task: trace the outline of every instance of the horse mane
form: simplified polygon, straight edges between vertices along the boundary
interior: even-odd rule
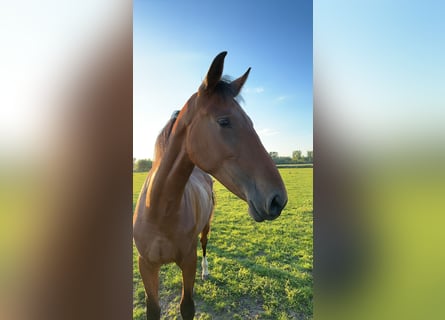
[[[234,93],[235,94],[231,85],[230,86],[231,80],[232,79],[228,76],[226,75],[220,79],[213,90],[214,92],[219,94],[223,96],[234,97]]]
[[[174,111],[170,119],[161,131],[158,136],[156,140],[155,147],[155,153],[153,166],[157,165],[162,158],[168,145],[169,138],[172,130],[177,118],[180,111]]]
[[[239,94],[235,96],[234,88],[230,85],[232,81],[232,78],[226,75],[224,75],[218,82],[213,90],[214,93],[216,93],[225,98],[233,98],[239,102],[243,102],[244,101],[241,95],[242,94]]]

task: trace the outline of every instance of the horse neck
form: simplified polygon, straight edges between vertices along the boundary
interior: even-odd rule
[[[147,203],[150,210],[150,214],[159,215],[170,216],[177,212],[179,208],[186,184],[193,170],[194,166],[187,153],[185,147],[186,127],[179,125],[175,125],[170,137],[168,145],[158,166],[150,184],[149,195],[147,198]]]

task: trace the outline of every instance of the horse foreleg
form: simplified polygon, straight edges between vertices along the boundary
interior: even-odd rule
[[[159,291],[159,277],[160,265],[153,265],[147,262],[139,255],[139,269],[141,274],[145,289],[146,295],[146,312],[147,320],[160,320]]]
[[[202,270],[201,276],[202,280],[206,280],[207,279],[209,275],[207,258],[206,257],[206,248],[208,240],[208,234],[210,230],[210,224],[208,223],[204,228],[202,232],[201,231],[201,236],[200,240],[202,248],[203,255],[201,264]]]
[[[195,313],[195,307],[193,299],[193,291],[196,272],[196,268],[197,256],[196,250],[195,249],[191,255],[183,259],[180,264],[178,264],[182,271],[183,282],[182,291],[182,295],[180,305],[180,309],[183,320],[193,320]]]

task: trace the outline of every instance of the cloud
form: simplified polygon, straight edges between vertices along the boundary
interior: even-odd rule
[[[259,94],[263,92],[264,92],[264,87],[260,87],[262,86],[258,87],[252,88],[247,88],[244,90],[248,93],[255,93]]]
[[[274,130],[269,128],[266,128],[262,129],[257,131],[257,132],[259,135],[266,136],[271,136],[279,134],[279,131]]]
[[[282,96],[278,96],[275,100],[279,102],[283,101],[288,99],[288,96],[284,95],[280,95]]]

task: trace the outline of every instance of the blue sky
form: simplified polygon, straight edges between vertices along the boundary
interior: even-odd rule
[[[244,100],[242,106],[250,116],[263,143],[268,151],[276,151],[282,156],[290,156],[293,150],[312,151],[313,128],[312,113],[312,1],[226,1],[219,3],[207,1],[144,1],[134,0],[134,80],[133,151],[136,158],[152,158],[155,139],[173,111],[181,108],[189,97],[197,90],[207,71],[213,58],[221,51],[227,51],[224,74],[236,78],[242,75],[249,67],[253,67],[242,93]]]

